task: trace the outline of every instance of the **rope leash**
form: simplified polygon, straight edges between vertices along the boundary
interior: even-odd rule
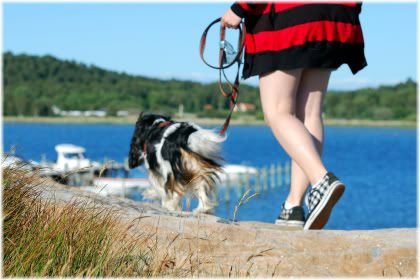
[[[217,67],[210,64],[205,60],[204,56],[204,52],[207,34],[211,27],[221,21],[220,17],[209,24],[204,31],[201,37],[200,44],[200,57],[203,62],[208,66],[214,69],[219,70],[219,78],[218,83],[219,89],[222,95],[227,98],[230,98],[230,110],[228,115],[222,127],[219,132],[219,135],[223,136],[228,128],[229,124],[234,108],[236,105],[239,94],[238,90],[239,86],[239,80],[241,60],[242,53],[245,41],[246,33],[246,27],[242,21],[238,29],[239,30],[238,51],[233,61],[225,65],[222,64],[226,60],[225,47],[225,27],[223,26],[220,27],[220,38],[219,59],[219,63]],[[224,70],[230,67],[236,63],[237,65],[237,71],[234,83],[232,84],[227,77]],[[226,82],[229,87],[229,91],[226,92],[222,84],[222,74]]]

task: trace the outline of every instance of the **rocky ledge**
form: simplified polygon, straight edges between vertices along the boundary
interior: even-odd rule
[[[58,202],[83,201],[93,202],[102,207],[111,207],[118,210],[122,221],[138,220],[132,230],[139,232],[153,232],[161,241],[177,239],[176,245],[171,249],[177,257],[192,251],[204,262],[202,275],[250,276],[255,277],[288,276],[324,276],[417,277],[417,230],[413,228],[406,228],[375,230],[354,230],[350,231],[334,230],[296,231],[286,230],[272,224],[256,222],[242,222],[234,223],[209,215],[193,216],[189,213],[169,213],[155,204],[134,202],[130,200],[116,197],[103,197],[74,188],[52,185],[44,187],[43,197]]]

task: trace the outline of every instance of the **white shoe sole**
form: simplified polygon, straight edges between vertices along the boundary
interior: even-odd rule
[[[291,227],[298,227],[303,228],[304,224],[304,222],[302,221],[288,221],[277,219],[275,222],[276,225]]]
[[[344,184],[337,180],[331,186],[327,193],[325,193],[323,197],[312,214],[309,217],[304,226],[304,230],[315,229],[322,229],[328,221],[331,213],[332,209],[342,195],[345,189]]]

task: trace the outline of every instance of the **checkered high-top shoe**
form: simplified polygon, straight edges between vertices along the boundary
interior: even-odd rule
[[[279,217],[276,219],[275,224],[285,226],[296,227],[303,228],[304,222],[304,212],[303,207],[299,206],[296,206],[290,209],[285,208],[283,202],[281,211]]]
[[[329,172],[322,178],[319,186],[313,189],[309,192],[308,201],[308,206],[309,212],[304,227],[305,230],[312,229],[322,229],[327,222],[330,216],[332,209],[339,199],[343,193],[345,189],[345,187],[343,183],[339,181],[337,177],[333,173]]]

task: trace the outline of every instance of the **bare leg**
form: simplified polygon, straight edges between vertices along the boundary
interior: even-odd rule
[[[296,98],[296,117],[301,120],[311,135],[318,152],[321,156],[323,147],[324,131],[322,116],[322,105],[323,97],[326,91],[331,71],[319,69],[305,69],[302,74],[301,79]],[[291,174],[291,189],[286,201],[289,203],[296,205],[301,205],[305,193],[310,182],[306,175],[296,162],[293,159],[292,163]]]
[[[322,178],[327,172],[327,171],[320,158],[316,147],[313,141],[310,133],[300,120],[295,117],[295,100],[296,94],[302,75],[302,69],[286,71],[277,71],[264,75],[260,76],[260,96],[265,119],[279,142],[292,159],[300,166],[309,179],[310,183],[314,184]]]

